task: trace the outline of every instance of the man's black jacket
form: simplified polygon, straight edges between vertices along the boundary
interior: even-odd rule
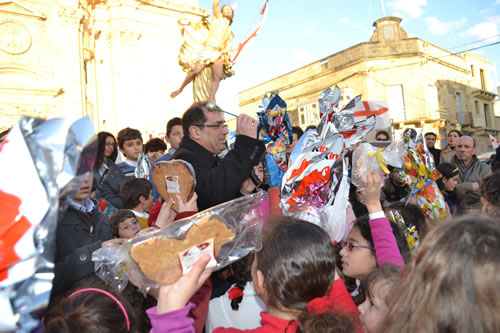
[[[194,168],[196,175],[196,186],[195,190],[198,196],[197,204],[199,211],[201,211],[224,202],[231,200],[240,196],[239,191],[242,184],[249,175],[252,169],[259,161],[265,151],[265,145],[260,141],[244,135],[238,135],[235,142],[234,147],[223,159],[220,159],[197,143],[186,136],[182,140],[178,149],[171,158],[178,159],[189,162]]]

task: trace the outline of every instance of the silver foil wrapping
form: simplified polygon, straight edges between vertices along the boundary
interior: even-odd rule
[[[9,331],[28,332],[38,325],[41,313],[48,304],[52,286],[54,262],[54,251],[57,222],[62,216],[86,175],[92,171],[97,151],[97,143],[92,123],[89,118],[80,119],[72,124],[64,119],[45,120],[34,118],[22,118],[12,130],[1,148],[0,157],[3,170],[0,174],[1,194],[20,200],[19,215],[12,223],[13,228],[25,218],[29,227],[13,247],[18,258],[6,269],[0,281],[0,310],[2,314],[0,321],[0,331]],[[4,243],[9,236],[8,232],[0,235],[0,240]]]

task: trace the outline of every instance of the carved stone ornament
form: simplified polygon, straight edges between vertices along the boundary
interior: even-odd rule
[[[24,53],[28,51],[31,46],[32,42],[31,34],[26,27],[22,24],[16,21],[10,20],[0,21],[0,50],[9,54],[15,55],[19,55]]]
[[[64,7],[61,6],[59,12],[58,11],[59,17],[62,21],[63,25],[73,27],[78,27],[85,16],[84,11],[78,8]]]

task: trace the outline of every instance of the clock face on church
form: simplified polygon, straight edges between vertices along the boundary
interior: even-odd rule
[[[32,41],[31,36],[27,28],[22,24],[16,21],[11,20],[8,20],[0,22],[0,50],[9,54],[15,55],[19,55],[24,53],[30,49]]]

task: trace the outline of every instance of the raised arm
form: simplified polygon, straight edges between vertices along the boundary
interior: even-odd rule
[[[214,0],[213,3],[213,11],[214,17],[219,18],[221,17],[221,12],[219,6],[221,0]]]
[[[377,172],[369,171],[366,184],[364,184],[366,189],[360,192],[363,202],[366,206],[369,213],[370,222],[369,222],[375,250],[378,267],[382,267],[383,264],[387,263],[391,263],[399,267],[404,271],[404,262],[400,252],[390,224],[384,212],[380,203],[380,193],[382,178]]]

